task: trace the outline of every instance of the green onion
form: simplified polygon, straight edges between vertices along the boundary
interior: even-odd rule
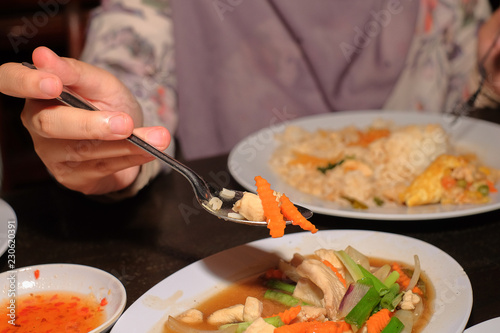
[[[358,265],[344,250],[340,250],[338,251],[334,251],[337,256],[342,262],[344,266],[345,266],[355,282],[363,278],[364,276]]]
[[[291,307],[295,306],[299,304],[303,304],[306,305],[306,303],[297,298],[294,297],[288,294],[273,290],[268,289],[265,293],[263,298],[268,299],[276,301],[287,306]]]
[[[400,333],[404,328],[404,324],[396,317],[394,315],[386,326],[382,331],[381,333]]]
[[[324,174],[326,173],[326,171],[333,169],[337,166],[341,165],[345,160],[346,159],[343,159],[336,163],[328,163],[326,166],[322,167],[317,167],[317,170]]]
[[[362,202],[356,199],[346,196],[341,196],[341,197],[349,202],[350,202],[352,208],[357,209],[368,209],[368,206]]]
[[[385,308],[391,311],[393,311],[397,305],[398,305],[401,300],[402,296],[402,293],[400,293],[400,288],[399,284],[395,283],[388,289],[388,291],[382,298],[380,303],[382,308]]]
[[[219,327],[219,329],[224,329],[230,327],[236,327],[236,329],[233,333],[242,333],[253,323],[251,322],[240,322],[242,323],[230,324],[226,324]],[[263,318],[265,322],[274,326],[275,327],[279,327],[285,325],[279,316],[272,316],[274,317]]]
[[[382,206],[384,204],[384,200],[380,199],[380,198],[375,196],[373,199],[376,205],[378,206]]]
[[[284,282],[276,279],[271,279],[266,282],[266,286],[273,289],[284,291],[289,293],[293,293],[295,289],[295,285],[287,283]]]
[[[457,186],[465,189],[467,187],[467,183],[465,179],[460,179],[458,180],[457,181]]]
[[[482,185],[478,187],[477,191],[483,195],[484,196],[488,196],[489,194],[489,189],[488,185]]]
[[[376,287],[371,287],[367,292],[348,314],[345,318],[346,322],[359,328],[362,326],[369,317],[375,307],[379,304],[380,300],[379,294],[375,288]]]
[[[388,289],[385,284],[376,277],[370,272],[362,266],[358,265],[359,268],[363,275],[363,276],[372,281],[373,285],[377,291],[380,295],[387,293]]]
[[[395,283],[398,279],[400,275],[399,274],[397,271],[392,271],[386,278],[383,282],[386,287],[388,288]]]

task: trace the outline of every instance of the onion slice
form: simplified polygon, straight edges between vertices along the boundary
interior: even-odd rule
[[[412,277],[408,286],[406,289],[408,292],[408,290],[412,290],[416,285],[420,277],[421,271],[420,263],[418,255],[414,255],[414,269]]]
[[[339,317],[344,318],[364,296],[370,288],[368,285],[360,283],[353,283],[349,285],[349,286],[339,306]]]
[[[193,328],[169,315],[168,321],[165,323],[165,327],[177,333],[236,333],[237,325],[227,327],[223,329],[215,330],[202,330]]]

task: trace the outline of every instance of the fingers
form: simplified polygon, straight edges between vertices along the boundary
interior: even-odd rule
[[[134,128],[134,124],[132,118],[128,115],[122,112],[102,111],[90,111],[64,106],[46,106],[46,102],[34,100],[28,100],[21,114],[21,118],[24,125],[33,136],[35,135],[46,138],[76,140],[121,140],[131,135]]]
[[[115,170],[115,166],[128,165],[134,160],[129,158],[118,158],[105,161],[89,161],[76,164],[57,164],[51,171],[57,181],[69,189],[77,191],[87,195],[98,195],[118,191],[132,184],[140,171],[139,162],[136,163],[135,166],[123,169]]]
[[[0,66],[0,92],[7,95],[15,97],[24,98],[52,99],[60,95],[62,88],[62,82],[57,76],[50,73],[46,73],[41,71],[36,71],[26,67],[18,63],[7,63]]]
[[[156,158],[140,148],[125,140],[115,141],[83,140],[66,140],[48,139],[40,137],[34,137],[35,149],[48,169],[59,182],[70,189],[87,194],[103,194],[123,189],[134,181],[139,171],[139,166]],[[152,143],[156,140],[164,141],[157,148],[162,150],[166,149],[170,140],[168,133],[164,128],[154,127],[152,128],[141,128],[136,131],[137,135]]]

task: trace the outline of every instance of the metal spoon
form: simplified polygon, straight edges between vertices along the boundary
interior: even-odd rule
[[[210,213],[222,219],[237,223],[255,226],[267,226],[267,222],[263,221],[253,221],[227,216],[231,213],[235,213],[232,208],[237,201],[242,198],[245,192],[233,190],[228,190],[234,192],[234,197],[229,198],[225,195],[220,194],[223,189],[217,189],[210,185],[200,176],[195,172],[174,158],[156,148],[133,134],[126,139],[149,153],[167,164],[173,169],[186,177],[192,186],[197,200],[204,209]],[[66,105],[77,108],[93,111],[99,111],[99,109],[65,86],[60,96],[55,99]],[[309,209],[296,205],[300,213],[308,220],[313,214]],[[214,197],[219,198],[222,202],[222,206],[218,209],[214,209],[210,202]],[[37,69],[33,64],[22,62],[23,65],[32,69]],[[288,225],[292,221],[287,221]]]

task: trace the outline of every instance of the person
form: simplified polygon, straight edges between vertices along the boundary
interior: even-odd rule
[[[188,159],[199,158],[226,153],[240,140],[256,130],[307,115],[344,110],[369,109],[420,110],[424,112],[445,112],[469,95],[479,82],[476,64],[493,42],[495,47],[484,63],[488,76],[481,103],[497,103],[500,86],[495,85],[499,75],[500,43],[494,42],[500,27],[500,13],[492,10],[486,0],[453,1],[445,3],[434,0],[321,1],[279,0],[260,1],[228,0],[205,1],[191,0],[104,0],[92,17],[85,49],[80,60],[63,58],[43,46],[35,49],[32,57],[38,72],[14,62],[0,66],[0,92],[27,99],[21,118],[32,137],[36,151],[49,170],[60,183],[73,190],[92,195],[103,195],[118,198],[134,195],[160,171],[159,163],[139,148],[124,140],[133,132],[158,148],[174,154],[173,135],[177,138],[183,156]],[[64,83],[103,111],[91,112],[62,106],[50,100],[60,94]]]

